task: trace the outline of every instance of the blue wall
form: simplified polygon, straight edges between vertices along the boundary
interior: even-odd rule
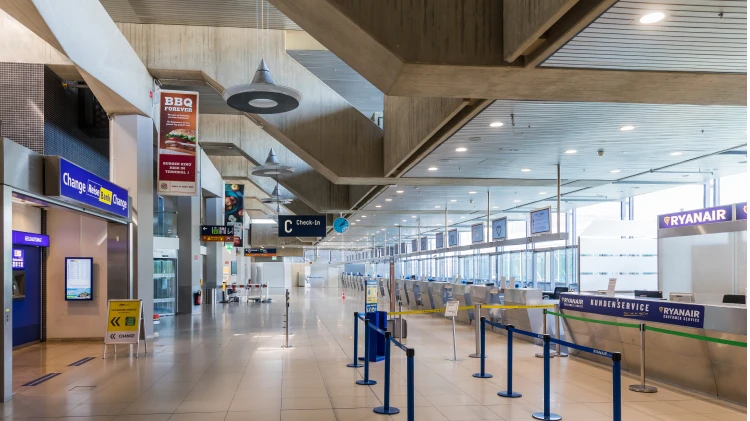
[[[40,340],[41,322],[41,248],[25,246],[14,246],[12,247],[24,250],[25,266],[25,277],[26,283],[25,298],[13,300],[13,347]]]

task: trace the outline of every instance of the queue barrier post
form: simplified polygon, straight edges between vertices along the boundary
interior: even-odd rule
[[[642,322],[639,326],[640,336],[640,345],[639,349],[640,363],[640,382],[641,383],[629,386],[629,390],[641,393],[653,393],[657,392],[657,387],[646,385],[646,353],[645,349],[646,343],[646,324]]]
[[[407,421],[414,421],[415,417],[414,403],[414,357],[415,353],[413,348],[409,348],[406,350],[407,362]]]
[[[354,348],[353,355],[354,353],[353,362],[347,365],[347,367],[356,368],[363,367],[363,365],[358,363],[358,331],[359,313],[354,311],[354,339],[353,337]]]
[[[507,346],[507,390],[498,392],[498,396],[509,398],[518,398],[522,397],[522,393],[514,392],[512,388],[512,378],[513,368],[512,364],[513,358],[513,335],[514,325],[507,325],[506,327],[508,339]]]
[[[481,329],[483,329],[478,321],[480,319],[478,318],[481,313],[481,304],[476,304],[475,306],[473,319],[475,326],[475,352],[469,355],[470,358],[479,358],[482,354],[480,351],[480,345],[481,347],[480,341]],[[483,355],[481,358],[485,358]]]
[[[364,378],[356,381],[356,384],[361,385],[375,385],[377,382],[374,380],[369,379],[369,348],[370,336],[369,334],[370,324],[369,320],[365,319],[365,344],[364,367]]]
[[[622,400],[621,393],[621,353],[617,352],[612,353],[613,369],[613,421],[622,421]]]
[[[560,415],[552,413],[550,411],[551,388],[550,383],[550,334],[543,334],[544,350],[543,349],[544,361],[544,411],[533,413],[532,418],[547,421],[557,421],[563,419]]]
[[[400,409],[390,406],[390,382],[391,360],[391,354],[390,350],[391,346],[391,332],[385,331],[385,351],[384,384],[384,395],[383,406],[380,406],[373,409],[373,412],[381,414],[391,415],[400,413]]]
[[[485,353],[486,345],[485,338],[486,321],[485,317],[481,317],[479,325],[481,330],[480,331],[480,352],[479,356],[480,360],[480,372],[473,374],[473,377],[478,378],[492,378],[493,376],[485,372],[485,360],[486,362]]]

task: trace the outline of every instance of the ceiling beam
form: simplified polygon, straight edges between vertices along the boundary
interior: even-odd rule
[[[510,63],[514,62],[520,55],[525,54],[539,42],[545,32],[569,10],[579,0],[503,0],[503,35],[504,59]]]
[[[532,179],[498,178],[493,179],[487,178],[454,178],[432,177],[408,177],[394,178],[390,177],[380,178],[359,178],[343,177],[338,179],[338,183],[349,185],[387,185],[410,186],[464,186],[495,187],[499,186],[508,187],[545,187],[556,186],[557,179]],[[598,180],[584,180],[588,183],[603,184],[609,183],[612,181]],[[561,183],[565,184],[577,180],[567,180],[563,179]]]
[[[568,6],[570,10],[550,27],[547,38],[537,49],[528,56],[526,56],[525,67],[535,67],[540,64],[591,23],[613,5],[618,0],[581,0],[576,3]],[[515,0],[518,1],[530,1],[528,0]]]

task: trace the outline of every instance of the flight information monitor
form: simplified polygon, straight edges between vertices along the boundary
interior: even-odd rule
[[[471,226],[471,230],[472,244],[480,243],[484,242],[484,224],[480,223],[481,224],[475,224]]]
[[[93,300],[93,258],[87,257],[65,257],[65,284],[66,300]]]
[[[551,231],[551,207],[545,207],[530,212],[530,219],[531,233],[532,235],[536,234],[547,233]]]
[[[507,238],[507,217],[502,217],[492,221],[492,240],[502,240]]]
[[[448,247],[453,247],[458,246],[458,231],[459,230],[455,229],[448,232]]]

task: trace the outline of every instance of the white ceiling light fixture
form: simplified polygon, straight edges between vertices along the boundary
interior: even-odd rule
[[[393,200],[390,198],[385,199],[386,202],[390,202]]]
[[[416,218],[416,215],[412,215],[411,218],[414,218],[412,219]]]
[[[360,222],[360,220],[358,219],[354,220],[357,222]]]
[[[467,150],[468,149],[464,147],[463,147],[456,148],[455,152],[466,152]]]
[[[377,208],[381,208],[383,206],[379,205],[374,206]]]
[[[251,218],[250,220],[250,224],[262,225],[266,225],[277,224],[277,223],[274,219],[268,218]]]
[[[620,131],[631,131],[635,129],[635,126],[633,125],[625,125],[620,127]]]
[[[290,175],[296,170],[290,166],[281,165],[273,149],[271,149],[267,158],[264,164],[260,166],[253,167],[252,171],[252,175],[267,177],[274,177]]]
[[[540,195],[544,195],[548,193],[546,192],[539,192]]]
[[[613,169],[615,170],[611,170],[611,173],[619,173],[622,171],[618,169]]]
[[[565,151],[565,154],[576,154],[577,152],[577,150],[571,149]]]
[[[512,201],[515,203],[518,203],[522,201],[517,199]]]
[[[454,203],[458,201],[456,199],[452,199],[451,198],[450,202]]]
[[[431,171],[436,171],[439,169],[436,167],[430,167],[426,170]]]
[[[521,172],[531,172],[531,169],[523,168],[525,169],[521,169]]]
[[[672,153],[671,151],[670,156],[680,156],[684,153],[677,151],[673,152]]]
[[[497,121],[499,122],[494,122],[490,123],[489,127],[501,127],[505,124],[504,123]]]
[[[656,23],[662,20],[667,16],[662,12],[656,11],[658,12],[652,12],[645,15],[640,18],[639,21],[642,24],[651,24]]]
[[[442,208],[438,205],[439,206],[435,206],[435,209],[439,209]]]
[[[366,215],[362,215],[362,218],[367,218],[367,216]]]
[[[403,190],[397,190],[396,193],[401,194],[405,193],[404,192]]]

